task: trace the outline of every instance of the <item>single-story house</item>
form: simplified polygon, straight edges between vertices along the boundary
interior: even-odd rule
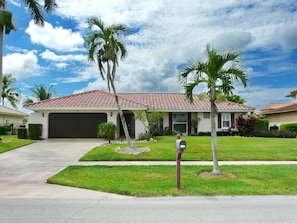
[[[29,115],[28,123],[37,123],[43,125],[43,129],[42,138],[95,138],[97,135],[97,124],[111,121],[120,127],[117,136],[124,137],[124,133],[118,115],[118,110],[113,93],[109,93],[101,90],[90,91],[38,102],[25,105],[24,108],[35,111]],[[145,111],[149,112],[155,110],[164,112],[165,116],[161,122],[159,127],[162,132],[166,127],[172,130],[177,130],[186,135],[199,132],[210,132],[210,102],[207,100],[199,100],[198,97],[193,97],[194,101],[191,105],[182,93],[118,93],[118,98],[126,120],[131,137],[138,139],[140,134],[145,132],[145,127],[140,120],[134,120],[135,111]],[[218,103],[217,128],[218,131],[228,130],[234,127],[235,122],[235,118],[241,114],[246,114],[254,112],[255,108],[244,105],[226,101]],[[191,119],[200,119],[199,123],[196,128],[190,125]]]
[[[258,114],[261,115],[265,116],[269,121],[269,125],[272,126],[278,126],[278,128],[281,124],[288,123],[292,123],[297,122],[297,103],[295,102],[279,102],[275,103],[272,103],[259,110]],[[290,97],[297,100],[297,90],[293,91],[288,95],[285,97]]]
[[[24,113],[14,109],[6,107],[1,105],[0,108],[0,126],[9,125],[13,125],[14,127],[18,127],[23,124],[24,124],[24,118],[28,117],[28,114]]]

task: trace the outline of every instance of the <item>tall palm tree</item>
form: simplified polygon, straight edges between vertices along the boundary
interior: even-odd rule
[[[14,108],[17,108],[17,104],[20,100],[20,89],[18,88],[13,87],[13,86],[16,81],[16,79],[12,77],[11,73],[6,75],[3,75],[2,82],[2,92],[1,96],[2,100],[2,104],[4,107],[4,99],[7,99]]]
[[[100,74],[103,80],[107,80],[107,83],[109,91],[112,89],[116,102],[118,108],[119,114],[123,127],[125,135],[131,149],[135,148],[134,147],[131,142],[126,122],[119,101],[114,82],[116,73],[116,69],[118,65],[118,55],[123,61],[127,56],[127,51],[123,43],[118,40],[121,34],[127,32],[127,27],[123,24],[116,24],[109,26],[105,26],[103,22],[99,19],[95,17],[91,17],[88,22],[88,27],[92,32],[87,36],[86,41],[88,48],[88,60],[92,62],[97,62]],[[94,27],[98,29],[93,30]]]
[[[6,5],[6,0],[0,0],[0,80],[2,80],[3,72],[3,43],[4,33],[9,34],[11,30],[16,30],[16,26],[12,17],[13,17],[13,13],[7,10]],[[35,23],[36,24],[40,26],[44,26],[45,19],[42,10],[38,0],[24,0],[24,2],[28,10],[32,16]],[[57,5],[54,0],[45,0],[44,3],[44,10],[47,12],[54,10],[57,6]],[[2,90],[2,88],[0,85],[0,89]]]
[[[30,98],[26,98],[23,103],[23,105],[26,104],[33,103],[35,101],[40,101],[53,98],[55,94],[55,92],[53,88],[53,85],[50,86],[48,90],[44,85],[35,85],[31,90],[34,97],[34,99]]]
[[[216,93],[219,92],[229,96],[234,88],[232,84],[236,81],[241,81],[244,87],[247,87],[248,81],[248,77],[245,71],[239,67],[240,57],[240,53],[238,52],[228,51],[221,53],[207,45],[206,52],[206,60],[189,60],[187,64],[181,69],[179,75],[179,79],[185,90],[185,94],[187,99],[191,102],[193,102],[193,89],[199,85],[205,82],[209,90],[208,94],[210,99],[211,109],[211,136],[213,160],[213,174],[220,174],[218,163],[216,145],[217,147],[216,119],[215,119],[217,112],[216,99]]]

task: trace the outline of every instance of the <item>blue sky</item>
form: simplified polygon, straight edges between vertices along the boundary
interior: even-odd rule
[[[7,9],[12,11],[18,30],[4,36],[3,63],[3,70],[4,74],[10,74],[17,79],[16,86],[21,89],[23,97],[31,96],[30,90],[33,86],[42,84],[48,87],[53,84],[58,97],[96,89],[107,90],[107,84],[101,79],[96,64],[92,64],[87,61],[87,51],[84,40],[88,30],[86,23],[87,19],[93,16],[100,18],[108,25],[116,23],[125,23],[128,27],[131,33],[121,40],[126,44],[128,56],[125,60],[120,62],[117,74],[116,86],[119,92],[184,92],[178,81],[178,67],[189,59],[203,59],[203,53],[208,43],[219,50],[234,49],[242,53],[242,60],[241,65],[247,72],[251,83],[247,89],[243,89],[241,85],[236,84],[234,93],[239,95],[245,99],[247,105],[253,106],[259,109],[273,102],[284,102],[293,100],[285,97],[289,92],[297,89],[297,1],[293,0],[282,1],[276,0],[261,1],[257,0],[226,0],[222,1],[212,0],[152,0],[148,1],[140,0],[89,0],[85,2],[74,0],[58,0],[58,9],[53,13],[45,15],[47,22],[42,29],[34,24],[22,1],[8,0]],[[194,93],[205,91],[205,87],[201,86]]]

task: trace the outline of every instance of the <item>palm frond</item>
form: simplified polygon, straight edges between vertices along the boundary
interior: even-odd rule
[[[42,11],[42,9],[38,1],[36,0],[24,0],[25,4],[26,4],[29,11],[32,16],[35,23],[36,24],[40,26],[44,26],[45,19],[44,18]]]
[[[44,8],[46,12],[49,12],[55,10],[57,7],[56,1],[54,0],[45,0],[44,3]]]

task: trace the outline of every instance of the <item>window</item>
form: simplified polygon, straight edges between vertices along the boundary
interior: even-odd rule
[[[204,112],[203,115],[203,119],[210,119],[210,113],[208,112]]]
[[[230,114],[226,113],[222,113],[222,128],[225,129],[229,129],[230,127],[230,121],[231,117]]]
[[[185,113],[177,113],[173,114],[173,129],[182,133],[186,133],[187,127],[187,114]]]

